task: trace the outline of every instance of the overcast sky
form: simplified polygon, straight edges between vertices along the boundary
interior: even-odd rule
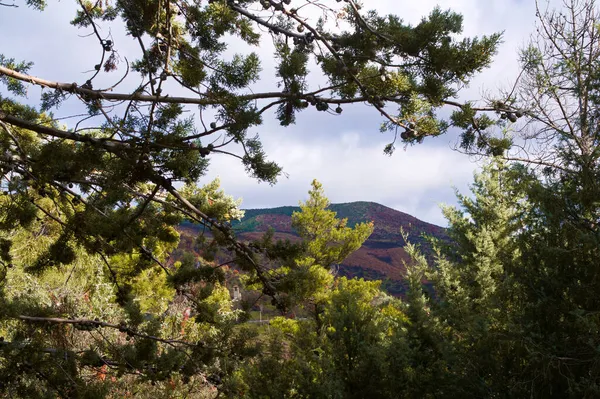
[[[405,150],[400,147],[392,157],[383,156],[383,147],[392,137],[378,132],[382,118],[377,111],[362,105],[347,106],[341,117],[311,111],[298,114],[296,126],[281,128],[276,121],[267,119],[264,125],[250,132],[260,134],[269,157],[282,165],[288,177],[282,177],[274,187],[247,177],[241,165],[229,157],[213,157],[207,181],[218,175],[226,192],[243,199],[243,207],[250,208],[295,205],[306,196],[312,179],[320,179],[331,202],[373,201],[413,215],[420,219],[440,225],[446,225],[439,209],[439,203],[455,204],[453,186],[465,193],[478,165],[475,160],[452,150],[457,138],[456,131]],[[36,61],[30,73],[55,81],[84,81],[86,74],[97,62],[97,43],[94,38],[84,37],[85,31],[74,28],[67,22],[74,16],[76,0],[49,0],[47,10],[40,14],[26,7],[14,8],[0,7],[0,51],[8,57]],[[478,100],[484,92],[493,93],[510,86],[517,74],[517,51],[526,44],[535,24],[535,4],[533,0],[364,0],[365,9],[376,9],[381,13],[395,13],[408,22],[416,23],[437,5],[444,9],[449,8],[464,15],[464,36],[492,34],[503,30],[503,42],[492,67],[473,80],[469,88],[461,93],[461,99]],[[257,87],[262,88],[273,85],[273,63],[268,61],[274,50],[266,41],[258,51],[266,60],[263,66],[264,79]],[[131,38],[124,38],[115,43],[121,56],[135,48]],[[39,96],[39,88],[31,88],[30,99]],[[60,108],[55,115],[69,114],[69,109]],[[118,38],[118,27],[113,26],[111,32]]]

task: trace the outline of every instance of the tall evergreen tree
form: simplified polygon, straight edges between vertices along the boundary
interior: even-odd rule
[[[594,0],[576,1],[567,2],[562,10],[539,10],[538,40],[522,52],[524,77],[521,85],[517,87],[516,105],[526,109],[533,121],[527,132],[535,140],[540,155],[535,162],[544,166],[542,183],[532,184],[526,193],[532,207],[524,221],[531,233],[523,235],[518,247],[522,252],[522,295],[527,301],[522,324],[529,334],[527,348],[531,356],[527,372],[534,381],[531,388],[540,396],[598,397],[599,376],[598,371],[598,303],[592,299],[600,292],[597,278],[599,242],[598,221],[600,217],[598,180],[600,176],[598,114],[598,67],[600,61],[598,17],[600,11]]]
[[[319,182],[313,181],[309,199],[300,205],[302,211],[292,214],[293,225],[302,239],[301,251],[295,254],[293,263],[273,270],[283,275],[283,288],[305,301],[298,303],[311,317],[295,320],[280,317],[270,321],[269,330],[263,335],[260,355],[241,368],[239,373],[230,380],[228,387],[236,396],[252,398],[273,397],[342,398],[389,397],[389,387],[383,383],[386,377],[386,353],[392,342],[388,335],[402,334],[401,325],[405,318],[397,302],[379,289],[380,282],[370,282],[338,278],[332,265],[339,264],[352,252],[358,249],[373,231],[373,223],[362,223],[348,228],[346,219],[337,219],[335,212],[327,209],[329,203]]]
[[[600,378],[597,367],[599,338],[598,311],[598,255],[599,247],[598,134],[596,121],[598,45],[597,4],[591,1],[569,1],[563,10],[545,11],[538,7],[539,23],[537,41],[522,51],[523,73],[511,97],[502,105],[504,114],[522,112],[530,120],[522,132],[534,151],[524,164],[505,164],[506,159],[515,159],[510,152],[492,163],[477,180],[473,188],[474,198],[459,196],[462,210],[446,209],[454,245],[439,248],[440,256],[431,275],[439,297],[434,306],[438,315],[451,328],[458,363],[453,368],[473,396],[540,397],[597,397]]]
[[[406,129],[401,138],[407,144],[444,133],[450,123],[436,117],[435,111],[446,105],[465,107],[452,101],[461,86],[490,63],[501,36],[459,39],[463,19],[456,13],[437,9],[413,27],[396,16],[364,11],[356,1],[346,1],[332,8],[309,1],[276,1],[218,0],[205,2],[177,0],[135,0],[95,1],[79,0],[72,24],[96,39],[97,54],[84,78],[74,77],[68,83],[54,81],[52,76],[35,77],[28,73],[34,60],[14,60],[9,53],[0,55],[0,174],[2,190],[0,222],[0,294],[3,331],[1,382],[19,397],[103,395],[106,384],[86,384],[97,368],[109,368],[114,378],[125,376],[160,385],[190,381],[214,387],[236,364],[226,359],[241,357],[246,350],[245,329],[234,328],[235,316],[223,287],[224,274],[210,260],[218,248],[224,248],[279,308],[285,309],[293,296],[314,295],[316,289],[297,280],[287,288],[264,260],[262,248],[237,241],[228,222],[240,215],[236,203],[219,192],[217,186],[196,187],[213,155],[234,155],[256,179],[274,184],[282,168],[268,160],[258,136],[251,133],[273,109],[282,127],[294,123],[296,114],[311,107],[337,116],[346,104],[365,102],[384,116],[384,130]],[[71,282],[70,268],[81,266],[81,256],[91,256],[102,272],[89,272],[90,287],[107,283],[114,292],[107,294],[119,309],[91,314],[76,306],[55,308],[36,296],[13,297],[13,277],[22,271],[42,280],[54,273]],[[179,238],[174,227],[184,219],[200,225],[211,235],[201,243],[202,259],[187,258],[176,266],[168,259]],[[253,92],[261,70],[261,58],[251,49],[270,37],[275,45],[278,91]],[[326,270],[329,264],[356,245],[339,248],[319,242],[293,270]],[[150,297],[149,290],[167,298],[173,295],[189,306],[197,323],[184,330],[185,339],[164,324],[177,325],[173,303]],[[138,54],[122,54],[124,38],[106,34],[113,23],[121,26],[138,45]],[[51,111],[61,105],[86,115],[63,124]],[[317,62],[328,83],[317,88],[308,78],[308,68]],[[33,106],[23,97],[34,86],[44,88],[39,105]],[[83,350],[81,334],[105,337]],[[77,341],[58,343],[50,337],[74,332]],[[234,43],[250,51],[229,57],[225,50]],[[310,8],[324,12],[324,18],[315,22],[307,18]],[[43,11],[45,0],[27,0],[26,4]],[[122,75],[106,88],[101,83],[117,73]],[[29,240],[37,240],[31,252],[22,250]],[[329,22],[343,22],[348,30],[341,30]],[[0,3],[4,14],[13,10],[4,3]],[[198,112],[199,125],[189,111]],[[334,228],[329,238],[339,238]]]

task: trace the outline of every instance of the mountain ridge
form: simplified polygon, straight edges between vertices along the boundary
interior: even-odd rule
[[[428,257],[432,256],[431,245],[423,238],[423,234],[445,240],[449,239],[445,228],[423,221],[413,216],[378,203],[367,201],[352,202],[331,204],[328,208],[336,212],[337,218],[348,218],[348,227],[363,222],[374,222],[374,233],[366,240],[362,247],[347,258],[339,266],[338,274],[349,277],[362,277],[366,279],[383,280],[383,288],[393,295],[401,295],[406,289],[403,278],[406,272],[405,265],[410,259],[404,248],[406,244],[401,233],[401,229],[408,233],[408,240],[412,243],[419,245],[423,253]],[[291,225],[291,215],[296,211],[300,211],[300,206],[281,206],[272,208],[264,208],[246,209],[244,219],[233,222],[232,227],[241,241],[250,241],[258,239],[269,229],[273,229],[275,239],[300,240]],[[182,226],[193,236],[193,224]]]

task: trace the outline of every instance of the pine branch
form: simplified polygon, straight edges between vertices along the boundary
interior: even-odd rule
[[[117,101],[132,101],[158,103],[171,103],[201,105],[205,106],[222,104],[222,98],[204,98],[204,99],[188,97],[156,96],[143,94],[139,92],[135,92],[130,94],[110,92],[85,88],[75,83],[56,82],[36,77],[18,72],[0,65],[0,75],[4,75],[27,83],[50,88],[74,94],[78,94],[88,99],[112,100]],[[278,98],[290,100],[300,98],[310,97],[313,93],[306,93],[301,95],[282,92],[265,92],[261,93],[240,95],[235,98],[241,101],[247,101]],[[350,103],[365,102],[369,98],[361,96],[348,99],[343,99],[331,97],[319,97],[319,101],[330,103]]]
[[[182,204],[188,209],[205,221],[209,225],[220,231],[230,243],[235,251],[245,260],[251,264],[264,287],[264,292],[272,298],[282,309],[286,307],[277,294],[277,290],[267,275],[264,268],[255,261],[252,249],[245,244],[238,241],[234,236],[230,228],[213,220],[197,208],[180,194],[164,177],[155,175],[151,180],[157,184],[159,184],[171,194]]]
[[[24,82],[61,91],[80,95],[88,99],[94,99],[114,101],[134,101],[167,104],[167,103],[188,104],[205,106],[216,105],[222,105],[223,101],[222,98],[216,97],[199,98],[185,97],[175,97],[167,95],[162,96],[146,95],[138,91],[130,94],[122,93],[114,93],[103,90],[97,90],[86,88],[75,83],[68,83],[52,81],[36,77],[18,72],[0,65],[0,75],[4,75]],[[334,85],[323,88],[320,88],[314,91],[300,94],[283,92],[269,92],[237,95],[236,99],[240,101],[248,101],[266,99],[280,99],[284,100],[307,99],[313,97],[322,92],[340,87],[340,85]],[[370,97],[362,95],[350,98],[327,97],[321,96],[318,97],[318,101],[330,104],[350,104],[370,101]],[[399,97],[384,97],[385,100],[397,103],[401,103],[403,99]],[[451,101],[444,101],[444,103],[451,105],[460,105]],[[495,110],[492,108],[482,108],[479,110]],[[395,118],[391,117],[395,122]]]
[[[236,5],[229,1],[229,7],[234,10],[250,19],[267,28],[274,32],[280,33],[292,38],[300,39],[304,40],[305,36],[304,34],[299,34],[282,28],[266,21],[261,18],[256,16],[244,9]]]
[[[38,317],[32,316],[20,315],[16,318],[23,321],[37,323],[65,324],[80,325],[85,325],[95,327],[101,327],[117,329],[122,332],[126,333],[129,335],[152,340],[170,345],[178,344],[192,347],[197,345],[197,344],[186,341],[174,339],[166,339],[141,333],[140,333],[121,324],[113,324],[97,320],[83,319],[70,319],[47,317]]]
[[[134,147],[126,143],[112,139],[100,139],[89,136],[66,131],[43,125],[34,123],[8,114],[5,112],[0,110],[0,121],[6,122],[6,123],[42,134],[74,141],[93,144],[102,147],[111,152],[122,150],[133,150]]]
[[[282,306],[284,305],[278,298],[276,294],[277,290],[268,277],[261,266],[257,264],[253,258],[251,249],[245,245],[237,241],[233,236],[229,228],[211,219],[192,204],[179,193],[166,178],[153,173],[150,180],[164,188],[170,193],[183,205],[193,213],[210,225],[220,230],[230,242],[236,251],[240,253],[253,267],[264,286],[265,292]],[[135,149],[130,145],[116,140],[105,140],[93,138],[33,123],[8,115],[0,110],[0,121],[4,121],[10,124],[41,133],[82,142],[90,142],[105,148],[118,154],[120,149],[127,150]],[[144,248],[141,248],[146,254],[151,256],[153,260],[163,267],[164,265]],[[167,273],[167,268],[163,268]],[[64,186],[63,189],[68,190]]]

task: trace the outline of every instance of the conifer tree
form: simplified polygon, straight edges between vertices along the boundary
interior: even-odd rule
[[[540,397],[558,396],[593,397],[598,395],[599,374],[597,366],[599,341],[598,330],[598,303],[592,299],[600,292],[597,278],[599,241],[598,221],[600,217],[598,182],[600,176],[598,114],[598,67],[600,59],[598,20],[599,10],[596,0],[568,1],[563,9],[551,10],[538,6],[539,23],[537,39],[522,52],[523,78],[515,92],[515,105],[526,110],[532,121],[525,130],[538,152],[528,157],[543,168],[538,169],[539,182],[529,184],[525,192],[532,208],[525,215],[518,248],[521,253],[519,278],[521,289],[519,295],[524,302],[524,314],[517,323],[524,328],[524,348],[528,353],[528,364],[523,377],[533,379],[530,389]]]
[[[523,111],[529,122],[522,131],[534,152],[527,158],[513,157],[510,152],[493,161],[476,180],[473,190],[474,198],[459,196],[462,210],[446,208],[454,246],[439,246],[440,255],[431,274],[439,300],[431,303],[436,313],[452,332],[456,363],[451,369],[473,396],[541,397],[598,397],[598,303],[595,299],[600,292],[597,278],[599,241],[598,134],[596,121],[598,45],[597,4],[591,0],[567,2],[563,9],[545,11],[538,7],[539,22],[537,39],[522,52],[523,73],[504,112]],[[517,158],[522,164],[506,163]]]
[[[329,209],[329,200],[325,197],[323,187],[317,180],[313,180],[308,200],[300,203],[301,212],[294,212],[292,216],[292,226],[301,238],[300,243],[273,241],[272,232],[266,233],[262,239],[254,243],[254,247],[260,250],[272,265],[268,273],[281,302],[273,302],[283,310],[287,310],[296,305],[306,306],[309,301],[318,324],[321,312],[319,304],[326,293],[330,290],[333,279],[337,271],[336,267],[353,252],[359,249],[373,231],[373,223],[359,223],[352,227],[347,226],[347,219],[338,219],[335,212]],[[253,282],[260,283],[257,278]]]
[[[138,395],[152,395],[152,386],[167,389],[191,381],[194,388],[213,389],[236,368],[236,361],[248,354],[248,330],[234,326],[239,315],[233,309],[223,286],[224,275],[211,259],[222,247],[281,310],[290,298],[317,297],[318,288],[308,275],[286,286],[264,261],[263,248],[237,241],[229,223],[240,215],[237,203],[219,191],[217,185],[196,187],[214,155],[235,156],[256,179],[274,184],[282,170],[275,162],[269,160],[255,131],[272,111],[283,127],[295,122],[296,115],[310,107],[333,115],[342,114],[345,104],[366,103],[384,116],[383,131],[404,129],[400,139],[407,145],[444,133],[451,123],[468,131],[492,125],[492,119],[470,114],[471,107],[454,101],[460,87],[490,63],[501,35],[461,39],[462,17],[436,8],[415,27],[396,16],[367,12],[354,0],[341,2],[334,8],[310,1],[278,1],[218,0],[202,2],[175,0],[78,1],[72,24],[96,39],[97,58],[89,61],[90,74],[65,82],[29,74],[33,60],[16,60],[9,54],[0,54],[0,182],[2,189],[0,221],[0,318],[3,334],[0,381],[16,397],[100,397],[107,394],[112,376],[126,388],[132,380],[140,380]],[[58,307],[35,295],[14,295],[13,278],[81,280],[88,273],[90,289],[101,286],[106,307],[87,312],[82,301]],[[294,266],[298,270],[325,271],[358,244],[368,227],[341,248],[317,241]],[[202,258],[186,257],[177,265],[168,258],[180,238],[174,227],[186,219],[201,226],[211,236],[199,241]],[[274,42],[278,90],[265,92],[252,91],[261,71],[261,57],[252,49],[270,37]],[[435,112],[445,105],[458,108],[458,122],[441,120]],[[317,88],[307,77],[315,62],[328,83]],[[76,110],[67,123],[53,115],[58,106]],[[37,105],[23,97],[36,86],[45,89]],[[124,40],[134,39],[138,46],[138,54],[121,54]],[[341,240],[349,230],[338,224],[324,238]],[[110,24],[121,24],[129,38],[108,35]],[[233,42],[251,50],[229,57],[225,51]],[[310,8],[324,13],[324,19],[312,22],[308,17]],[[43,12],[44,0],[28,0],[26,4]],[[192,314],[173,308],[177,303],[189,305]],[[73,298],[92,294],[73,287]],[[3,12],[11,13],[10,5],[0,3]],[[345,31],[328,22],[344,22]],[[73,342],[56,339],[71,334]],[[183,323],[184,314],[196,323]],[[90,256],[89,269],[81,263]],[[393,152],[393,142],[385,150]]]
[[[522,165],[509,165],[497,158],[476,179],[472,197],[458,196],[461,209],[445,208],[452,244],[437,243],[438,257],[427,273],[423,272],[433,283],[435,297],[427,299],[419,308],[426,306],[430,309],[430,317],[420,320],[406,313],[422,331],[446,331],[437,335],[437,346],[447,348],[440,358],[449,368],[438,375],[441,383],[447,375],[454,380],[461,396],[552,397],[595,397],[598,393],[597,347],[598,337],[597,303],[594,299],[599,291],[595,274],[598,267],[597,252],[599,247],[597,228],[571,220],[573,207],[579,208],[578,198],[570,189],[572,181],[560,183],[546,181]]]
[[[251,398],[270,397],[352,398],[373,397],[393,397],[387,384],[387,352],[392,342],[390,335],[403,334],[402,326],[406,318],[398,302],[379,289],[380,283],[336,277],[333,266],[340,263],[352,252],[358,249],[373,231],[373,223],[361,223],[349,228],[346,219],[338,219],[333,211],[327,209],[329,202],[320,183],[315,180],[309,193],[309,199],[300,205],[301,211],[292,214],[293,225],[302,239],[301,249],[295,253],[292,262],[272,269],[280,277],[281,287],[280,292],[293,294],[298,305],[311,316],[299,320],[279,317],[271,321],[268,332],[263,335],[260,354],[251,362],[241,367],[239,372],[228,381],[227,387],[234,396]],[[276,254],[272,245],[267,251]],[[271,382],[265,386],[266,379]]]

